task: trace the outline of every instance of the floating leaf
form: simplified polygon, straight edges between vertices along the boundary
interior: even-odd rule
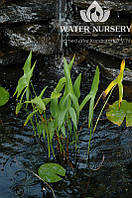
[[[123,100],[121,104],[120,109],[118,103],[120,102],[118,101],[114,102],[113,104],[109,106],[109,110],[106,114],[106,115],[109,120],[115,124],[118,124],[116,125],[120,126],[125,118],[126,116],[126,126],[128,127],[132,127],[132,103],[128,102],[125,100]]]
[[[0,88],[0,106],[2,106],[6,104],[8,102],[9,98],[9,93],[5,88],[1,87]]]
[[[43,165],[41,165],[38,171],[39,176],[45,181],[50,183],[57,182],[63,179],[59,176],[65,176],[66,171],[65,170],[62,166],[56,163],[46,163]]]

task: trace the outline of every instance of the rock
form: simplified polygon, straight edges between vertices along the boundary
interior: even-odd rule
[[[57,52],[59,48],[59,38],[57,34],[55,33],[50,33],[50,30],[48,33],[48,29],[49,27],[45,25],[34,24],[30,25],[31,24],[25,25],[25,24],[20,26],[12,28],[5,28],[4,33],[4,37],[5,35],[7,42],[8,40],[8,45],[13,46],[26,51],[32,51],[38,54],[48,55],[53,54]]]
[[[114,80],[118,75],[120,71],[119,69],[109,68],[104,67],[101,63],[100,66],[101,72],[102,72],[104,77],[110,80]],[[132,85],[132,71],[124,71],[124,76],[123,81],[127,83],[131,83]]]
[[[132,3],[128,0],[125,1],[121,0],[123,1],[117,0],[113,0],[109,1],[103,0],[98,0],[99,5],[103,8],[107,7],[112,11],[117,11],[115,12],[120,11],[118,12],[132,13]],[[79,0],[73,0],[73,4],[81,8],[85,8],[89,6],[90,6],[93,1]]]
[[[104,43],[101,44],[101,43],[96,43],[96,39],[92,42],[88,44],[90,45],[86,48],[94,50],[103,54],[104,54],[122,59],[125,57],[126,59],[130,59],[131,60],[132,55],[132,51],[131,42],[130,38],[126,38],[126,44],[124,39],[124,44],[122,40],[122,43],[120,43],[120,39],[110,39],[108,40],[113,40],[113,43],[106,43],[108,42],[104,40]],[[99,42],[99,40],[97,41]]]
[[[0,53],[0,66],[5,66],[16,65],[20,64],[19,65],[24,63],[25,61],[25,56],[29,55],[25,52],[21,50],[15,49],[14,48],[12,49],[11,47],[7,46],[6,52],[3,48],[3,51],[1,48]]]
[[[57,4],[56,6],[57,0],[21,0],[17,0],[15,1],[16,2],[12,1],[2,5],[0,9],[0,24],[2,24],[9,23],[7,24],[15,23],[26,22],[30,22],[43,21],[51,19],[56,17],[56,10]]]
[[[128,98],[127,99],[131,101],[132,99],[132,71],[124,71],[123,84],[124,96]],[[104,67],[101,63],[100,66],[101,73],[103,77],[104,78],[110,81],[114,80],[118,75],[120,71],[119,69],[108,68]]]

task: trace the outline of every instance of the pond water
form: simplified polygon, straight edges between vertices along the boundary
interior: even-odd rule
[[[89,137],[89,132],[86,124],[80,133],[80,153],[75,156],[74,150],[70,149],[70,158],[74,166],[74,170],[68,164],[62,163],[62,165],[67,169],[66,177],[61,181],[55,184],[51,185],[55,192],[57,198],[84,198],[88,197],[101,198],[130,198],[132,195],[132,128],[126,128],[124,123],[121,127],[114,125],[106,120],[105,113],[101,119],[91,143],[90,161],[87,163],[87,148]],[[0,198],[51,198],[52,194],[47,187],[42,191],[43,184],[34,176],[28,170],[28,169],[37,173],[38,167],[42,164],[48,161],[46,149],[43,144],[41,144],[39,140],[33,136],[33,132],[30,126],[23,128],[25,118],[25,114],[22,112],[17,118],[15,114],[15,107],[16,103],[14,98],[12,96],[15,90],[17,83],[17,81],[22,74],[22,70],[21,67],[9,66],[11,67],[0,67],[0,81],[1,85],[7,88],[11,94],[11,98],[7,105],[0,108],[0,121],[1,119],[0,128]],[[48,90],[51,91],[57,81],[63,74],[63,65],[62,60],[58,57],[50,57],[40,58],[35,68],[33,80],[38,93],[45,85],[49,86]],[[93,76],[95,69],[95,65],[90,63],[87,59],[80,64],[73,66],[73,78],[81,72],[82,74],[82,96],[86,95],[90,89]],[[82,122],[86,119],[88,112],[87,107],[82,114]],[[101,81],[100,90],[104,89],[104,85],[107,86],[107,81]],[[98,171],[91,170],[98,168],[102,160],[104,155],[104,163]],[[113,62],[118,64],[119,60],[113,59]],[[96,119],[99,110],[98,108],[94,119]],[[106,63],[111,64],[108,59]],[[113,95],[113,99],[117,98]]]

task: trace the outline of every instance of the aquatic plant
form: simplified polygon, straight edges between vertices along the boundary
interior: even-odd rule
[[[57,182],[63,179],[61,178],[64,177],[66,172],[66,170],[60,165],[56,163],[46,163],[42,165],[41,165],[39,169],[38,170],[38,175],[45,181],[49,183],[52,183]]]
[[[90,101],[89,106],[88,123],[88,127],[90,134],[88,145],[88,153],[89,155],[91,141],[101,116],[116,85],[118,85],[119,91],[119,101],[114,102],[113,105],[109,105],[109,109],[106,113],[107,118],[114,123],[120,125],[123,121],[126,115],[126,126],[132,126],[132,103],[128,103],[127,101],[123,100],[123,87],[122,83],[123,79],[123,75],[125,67],[125,61],[123,60],[121,65],[120,72],[116,79],[112,81],[106,89],[101,95],[105,98],[107,98],[100,112],[96,122],[93,127],[93,114],[96,107],[101,97],[94,106],[96,94],[98,90],[99,80],[99,69],[97,66],[95,73],[90,92],[85,97],[80,104],[80,97],[81,93],[80,89],[81,79],[81,75],[80,73],[73,83],[71,76],[71,72],[74,60],[74,56],[69,65],[64,57],[64,77],[61,78],[49,97],[44,97],[47,87],[46,85],[38,96],[31,81],[35,64],[35,62],[31,68],[32,51],[24,64],[24,69],[23,67],[24,72],[23,76],[19,79],[17,87],[14,95],[17,94],[17,99],[16,114],[18,114],[21,108],[25,108],[28,115],[24,124],[25,127],[30,121],[34,131],[34,134],[38,136],[42,141],[42,136],[44,142],[47,143],[48,151],[48,157],[51,158],[51,152],[54,157],[56,156],[55,147],[56,145],[56,149],[63,157],[63,159],[69,159],[69,146],[74,145],[75,147],[75,151],[77,151],[79,143],[79,134],[78,127],[79,123],[80,113],[86,104]],[[38,175],[34,173],[34,175],[41,179],[51,190],[54,198],[55,196],[54,191],[48,183],[60,181],[65,174],[65,169],[61,165],[54,163],[45,163],[47,164],[42,164],[38,170]],[[31,103],[31,107],[27,105]],[[103,160],[104,162],[104,155]]]
[[[64,76],[59,81],[57,85],[49,97],[50,98],[44,98],[44,94],[47,88],[48,87],[44,87],[38,97],[36,93],[33,84],[31,83],[31,79],[35,65],[35,62],[31,68],[32,51],[28,57],[23,68],[24,72],[23,76],[19,79],[17,87],[14,95],[17,94],[17,100],[18,102],[16,108],[16,114],[18,114],[23,105],[29,113],[26,120],[24,126],[30,121],[36,136],[37,134],[40,138],[43,134],[43,140],[47,141],[48,151],[48,156],[50,159],[51,151],[54,157],[55,157],[54,147],[53,146],[56,141],[57,148],[64,157],[66,153],[68,159],[68,153],[69,145],[75,145],[75,149],[77,152],[78,144],[78,128],[80,113],[89,100],[90,101],[89,110],[89,114],[88,119],[89,117],[88,127],[92,129],[92,123],[94,107],[94,102],[96,94],[98,89],[99,79],[99,69],[97,66],[90,93],[83,99],[81,103],[79,103],[80,95],[81,74],[79,74],[74,83],[72,82],[71,73],[72,68],[74,60],[74,56],[69,65],[64,57]],[[32,105],[32,112],[28,111],[27,107],[28,103]],[[47,114],[47,109],[51,112]]]
[[[123,100],[123,83],[122,85],[124,71],[125,67],[125,60],[123,60],[120,67],[120,72],[116,79],[111,82],[107,88],[103,93],[103,96],[105,96],[109,93],[112,88],[115,88],[116,85],[118,85],[119,93],[119,100],[114,102],[112,105],[109,105],[108,110],[106,113],[106,115],[108,119],[109,120],[115,124],[117,124],[119,126],[121,125],[125,117],[126,117],[126,126],[128,127],[132,126],[132,103],[125,100]]]
[[[16,90],[14,94],[14,97],[17,93],[17,102],[19,98],[20,98],[19,102],[17,103],[16,110],[16,114],[18,114],[20,110],[21,109],[23,104],[22,101],[24,97],[25,94],[26,96],[26,100],[28,101],[30,96],[30,92],[31,76],[32,78],[34,68],[36,64],[36,61],[33,65],[31,69],[31,67],[32,51],[31,51],[24,65],[23,69],[24,73],[22,77],[19,79],[18,84]]]
[[[121,64],[120,71],[120,72],[116,79],[111,82],[107,88],[103,93],[103,96],[106,97],[108,93],[109,93],[111,89],[117,85],[118,85],[119,93],[119,109],[122,102],[123,94],[123,83],[122,85],[124,71],[125,67],[125,60],[123,60]]]
[[[122,102],[120,107],[120,109],[118,105],[119,101],[114,102],[111,106],[110,104],[109,107],[108,112],[106,112],[106,115],[108,119],[109,120],[115,124],[118,124],[116,125],[120,126],[125,118],[126,116],[126,126],[128,127],[132,127],[132,103],[130,102],[125,101],[127,100],[122,100]]]
[[[0,87],[0,107],[5,105],[8,101],[10,96],[8,91],[3,87]]]

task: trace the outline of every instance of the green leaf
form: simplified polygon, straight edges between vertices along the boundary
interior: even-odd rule
[[[99,80],[99,68],[97,65],[94,77],[92,84],[91,90],[90,91],[90,95],[91,93],[92,97],[95,97],[98,90]]]
[[[106,114],[107,118],[112,122],[115,124],[117,124],[119,126],[121,125],[125,117],[126,117],[126,126],[128,127],[132,127],[132,103],[130,103],[125,100],[123,100],[119,109],[119,101],[114,102],[113,105],[109,105],[109,110]]]
[[[94,102],[95,98],[95,97],[98,90],[99,80],[99,69],[100,68],[96,67],[96,71],[94,77],[91,88],[90,93],[85,97],[80,105],[80,111],[83,109],[87,102],[91,99],[93,99]],[[91,113],[92,111],[92,109],[90,109]],[[91,107],[92,108],[92,104]]]
[[[31,51],[26,61],[23,69],[24,71],[24,75],[19,79],[17,87],[15,92],[14,95],[17,94],[17,100],[18,98],[24,90],[24,89],[29,87],[30,80],[32,76],[33,72],[36,62],[34,64],[32,68],[31,67],[31,63],[32,53]],[[27,101],[28,99],[28,94],[26,94],[27,96]],[[29,91],[28,89],[25,91]]]
[[[50,137],[50,141],[51,143],[55,132],[54,120],[49,120],[48,125],[48,129]]]
[[[79,100],[80,94],[80,88],[81,78],[81,74],[79,74],[79,75],[75,81],[74,85],[73,86],[74,93]]]
[[[71,71],[75,57],[74,55],[70,63],[69,64],[69,71]]]
[[[16,116],[18,114],[21,109],[23,105],[23,103],[18,103],[16,107]]]
[[[46,106],[51,100],[51,98],[46,98],[42,99],[45,105]]]
[[[123,95],[123,84],[122,86],[123,77],[125,66],[125,60],[123,60],[120,67],[120,72],[116,79],[112,81],[104,92],[104,96],[108,96],[107,95],[113,87],[117,85],[118,83],[119,93],[119,109],[122,101]]]
[[[58,113],[58,100],[57,99],[53,99],[52,101],[51,99],[50,108],[50,112],[52,116],[52,117],[56,118],[56,117]]]
[[[83,100],[80,105],[79,110],[80,111],[83,109],[87,102],[91,99],[91,95],[89,93]]]
[[[77,97],[73,94],[71,93],[69,94],[73,103],[73,106],[76,111],[77,115],[77,120],[79,120],[79,115],[80,109]]]
[[[46,129],[45,124],[44,122],[41,122],[37,123],[37,125],[38,133],[39,139],[42,133],[43,133],[44,140],[45,138],[45,133]]]
[[[70,73],[71,69],[71,66],[70,68],[71,65],[69,66],[67,63],[66,59],[64,57],[64,72],[66,79],[66,93],[69,92],[73,93],[73,89],[71,77]],[[70,62],[73,63],[73,60]]]
[[[61,95],[61,93],[52,92],[51,97],[51,99],[56,99],[60,97]]]
[[[62,90],[66,82],[66,78],[64,77],[62,77],[59,81],[56,87],[53,92],[60,93]]]
[[[25,127],[31,118],[32,120],[33,115],[36,113],[37,113],[38,110],[36,110],[34,111],[28,115],[28,116],[24,124]]]
[[[45,105],[43,101],[44,100],[39,97],[36,97],[30,101],[26,101],[25,103],[31,103],[36,105],[39,111],[45,111],[46,109]]]
[[[41,165],[38,171],[38,175],[46,182],[50,183],[57,182],[63,179],[59,176],[65,176],[66,171],[65,170],[62,166],[56,163],[46,163],[43,165]]]
[[[59,109],[57,117],[57,119],[58,129],[59,131],[62,126],[65,120],[66,112],[67,114],[67,109],[64,110],[60,109]]]
[[[2,106],[6,104],[8,102],[9,98],[9,93],[5,88],[1,87],[0,88],[0,106]]]
[[[24,73],[28,73],[30,70],[31,66],[32,52],[33,51],[31,51],[25,63],[23,68],[24,72]]]
[[[92,122],[94,109],[94,98],[95,97],[91,98],[89,107],[89,111],[88,124],[89,129],[90,127]]]
[[[46,86],[42,91],[39,96],[41,98],[42,98],[44,93],[48,86]]]
[[[66,136],[66,130],[64,124],[61,128],[61,131],[64,136],[65,138]]]
[[[70,116],[75,127],[77,130],[77,119],[75,110],[71,107],[69,110]]]

